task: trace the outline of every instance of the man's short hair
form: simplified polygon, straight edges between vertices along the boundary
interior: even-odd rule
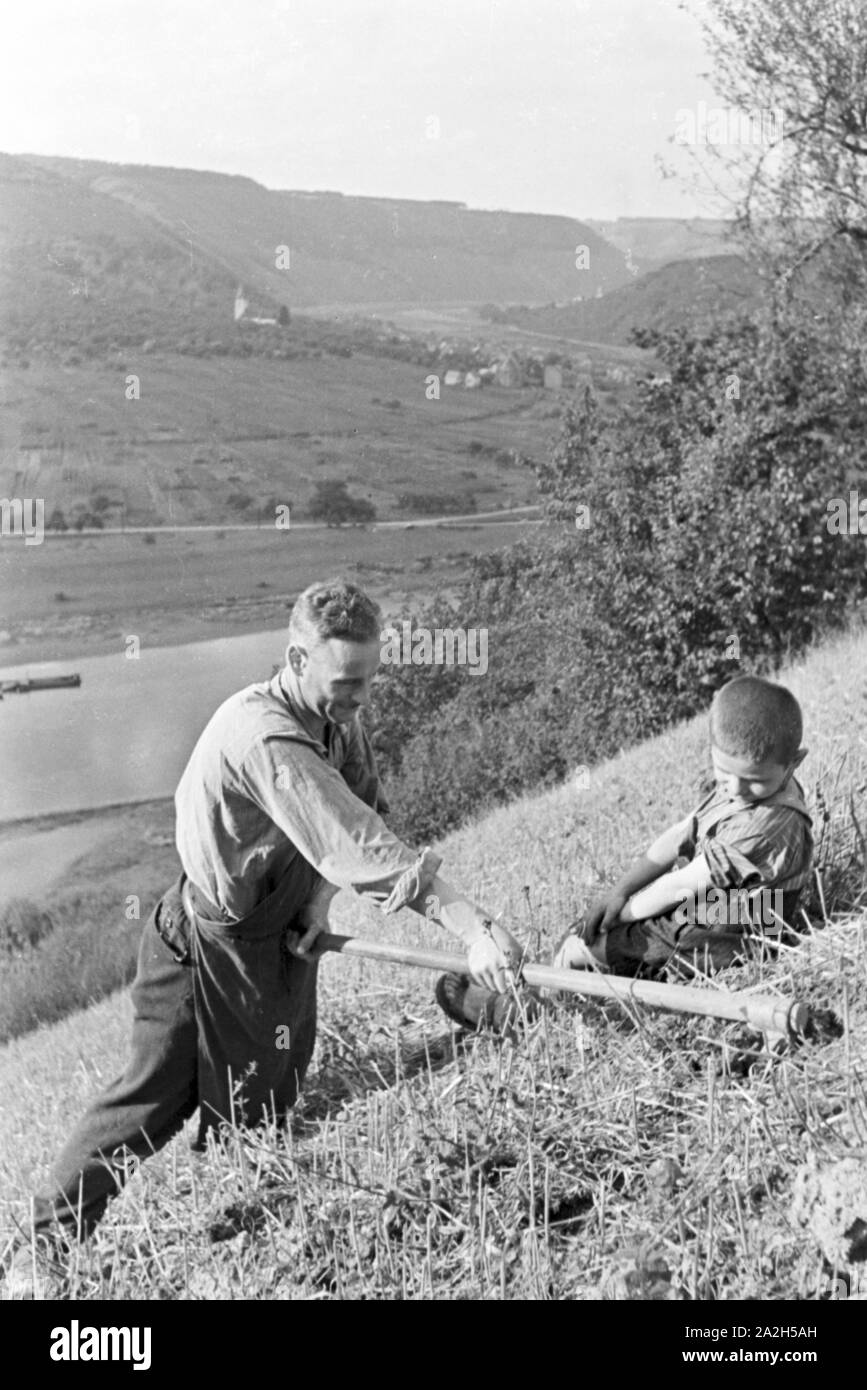
[[[759,677],[744,675],[734,678],[718,691],[711,706],[710,725],[712,743],[721,751],[733,757],[747,758],[753,763],[775,762],[784,766],[793,759],[801,745],[803,726],[801,709],[794,695],[784,687]]]
[[[289,640],[305,644],[337,638],[348,641],[365,642],[379,638],[382,622],[380,608],[359,587],[339,577],[309,586],[297,599],[291,612],[289,624]]]

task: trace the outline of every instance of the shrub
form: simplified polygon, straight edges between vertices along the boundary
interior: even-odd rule
[[[0,910],[0,954],[9,957],[18,956],[32,949],[54,930],[54,923],[49,912],[27,899],[13,897]]]
[[[396,500],[397,509],[419,515],[439,515],[458,514],[474,511],[476,507],[475,499],[472,495],[446,494],[427,492],[400,494]]]
[[[374,505],[367,500],[349,495],[346,481],[331,479],[316,483],[313,499],[308,509],[308,514],[315,520],[325,521],[328,526],[337,526],[347,523],[359,524],[374,520],[376,515]]]
[[[547,462],[533,465],[549,523],[532,539],[475,560],[469,579],[452,604],[435,602],[417,625],[488,630],[489,668],[484,677],[420,667],[394,667],[375,695],[371,719],[386,738],[384,763],[396,782],[391,798],[403,834],[437,835],[482,806],[558,777],[577,762],[592,763],[703,709],[717,687],[739,671],[769,672],[848,619],[867,596],[863,549],[828,531],[828,499],[844,495],[846,473],[857,473],[867,416],[867,339],[857,306],[845,317],[829,308],[820,318],[770,307],[700,334],[681,331],[646,339],[673,377],[665,393],[643,387],[616,415],[604,416],[590,390],[567,412]],[[740,401],[731,401],[724,387],[734,377],[742,382]]]

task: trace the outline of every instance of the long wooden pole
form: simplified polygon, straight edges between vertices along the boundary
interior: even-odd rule
[[[521,973],[523,981],[530,986],[585,995],[641,1002],[653,1007],[726,1019],[744,1023],[760,1031],[782,1034],[804,1031],[809,1015],[807,1005],[766,995],[762,996],[628,978],[590,970],[557,969],[553,967],[527,963]],[[464,955],[436,950],[391,944],[323,932],[317,939],[317,947],[324,951],[455,973],[467,973],[467,961]]]

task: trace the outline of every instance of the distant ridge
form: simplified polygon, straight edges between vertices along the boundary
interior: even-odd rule
[[[601,236],[626,255],[635,271],[642,272],[658,269],[669,262],[697,258],[706,258],[736,253],[738,249],[733,233],[734,223],[726,220],[705,218],[677,219],[661,217],[621,217],[614,220],[602,221],[588,218],[588,224]]]
[[[758,278],[741,257],[730,254],[675,262],[640,276],[602,296],[575,303],[534,308],[511,306],[501,314],[504,320],[535,332],[603,344],[628,344],[634,329],[669,329],[681,325],[699,327],[726,314],[748,309],[753,302]]]
[[[585,223],[566,217],[468,209],[463,203],[349,196],[333,192],[271,191],[246,176],[35,155],[0,156],[0,236],[5,259],[26,244],[30,252],[61,242],[86,262],[92,242],[109,239],[119,218],[122,241],[129,235],[129,218],[139,219],[144,246],[163,236],[185,249],[195,276],[197,259],[209,271],[220,271],[274,301],[299,308],[336,303],[354,304],[382,300],[415,303],[543,302],[614,289],[631,278],[624,254]],[[289,247],[290,267],[276,267],[277,247]],[[577,268],[578,248],[587,247],[588,268]]]

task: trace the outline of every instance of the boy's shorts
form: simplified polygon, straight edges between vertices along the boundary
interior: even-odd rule
[[[590,949],[595,957],[612,972],[621,975],[658,974],[667,964],[677,962],[706,972],[725,968],[739,959],[746,959],[763,938],[739,925],[722,924],[711,926],[683,924],[668,913],[652,919],[616,924],[594,941]]]

